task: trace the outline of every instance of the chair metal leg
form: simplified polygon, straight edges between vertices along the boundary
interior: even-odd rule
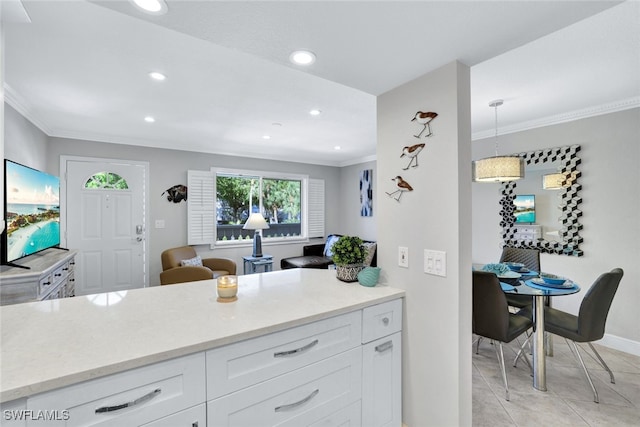
[[[566,340],[570,347],[573,346],[573,351],[575,355],[580,363],[582,367],[586,377],[591,387],[594,394],[594,402],[599,404],[598,394],[595,387],[582,358],[579,352],[579,348],[575,342],[570,340]]]
[[[476,343],[476,352],[474,353],[479,354],[479,349],[480,343],[482,339],[482,337],[480,336],[478,336],[478,340],[477,338],[475,345]]]
[[[588,344],[599,361],[599,362],[604,369],[609,373],[610,377],[610,382],[615,385],[615,380],[613,372],[611,370],[602,358],[599,353],[596,349],[592,344],[590,341]]]
[[[529,343],[530,335],[528,335],[527,338],[520,347],[519,351],[516,354],[513,364],[514,367],[517,367],[517,362],[521,355],[522,356],[529,367],[533,375],[533,367],[527,356],[524,351],[524,347]],[[516,339],[516,340],[519,344],[519,340]]]
[[[498,359],[502,374],[503,379],[505,386],[506,396],[506,400],[509,401],[510,399],[506,371],[504,359],[503,349],[502,342],[499,342],[499,346],[495,348]]]

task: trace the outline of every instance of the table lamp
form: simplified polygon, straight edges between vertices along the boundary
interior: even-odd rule
[[[255,233],[253,241],[253,250],[252,257],[263,257],[262,251],[260,230],[269,228],[269,225],[261,214],[262,213],[252,213],[247,220],[242,229],[255,230]]]

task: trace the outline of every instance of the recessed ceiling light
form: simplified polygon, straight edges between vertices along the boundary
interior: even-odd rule
[[[341,150],[341,147],[339,146],[334,146],[334,150],[339,151],[337,150]]]
[[[166,2],[163,0],[129,0],[132,2],[139,8],[143,10],[144,12],[157,15],[161,15],[166,13],[168,9]]]
[[[149,75],[152,79],[160,81],[162,81],[166,79],[166,76],[163,74],[159,72],[150,72]]]
[[[267,135],[263,135],[263,139],[267,140],[271,139],[271,136]]]
[[[144,119],[146,122],[151,123],[155,122],[155,118],[151,116],[146,116]]]
[[[295,64],[302,65],[310,65],[314,63],[316,59],[315,54],[309,51],[300,50],[298,51],[294,51],[290,56],[290,61]]]
[[[315,109],[311,110],[309,112],[310,115],[317,116],[321,114],[321,110]]]

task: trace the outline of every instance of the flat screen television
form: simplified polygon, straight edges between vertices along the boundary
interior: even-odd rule
[[[5,208],[4,217],[6,226],[2,236],[2,263],[11,265],[14,261],[52,247],[60,247],[60,207],[59,203],[60,183],[60,178],[9,160],[5,159]]]
[[[535,223],[536,219],[535,202],[535,195],[516,195],[514,200],[515,210],[514,214],[516,218],[516,223],[524,223],[531,224]]]

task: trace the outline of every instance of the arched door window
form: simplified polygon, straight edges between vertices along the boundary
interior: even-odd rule
[[[85,182],[84,187],[86,189],[103,189],[122,190],[126,190],[129,188],[127,183],[125,179],[119,175],[115,173],[109,172],[100,172],[93,175]]]

